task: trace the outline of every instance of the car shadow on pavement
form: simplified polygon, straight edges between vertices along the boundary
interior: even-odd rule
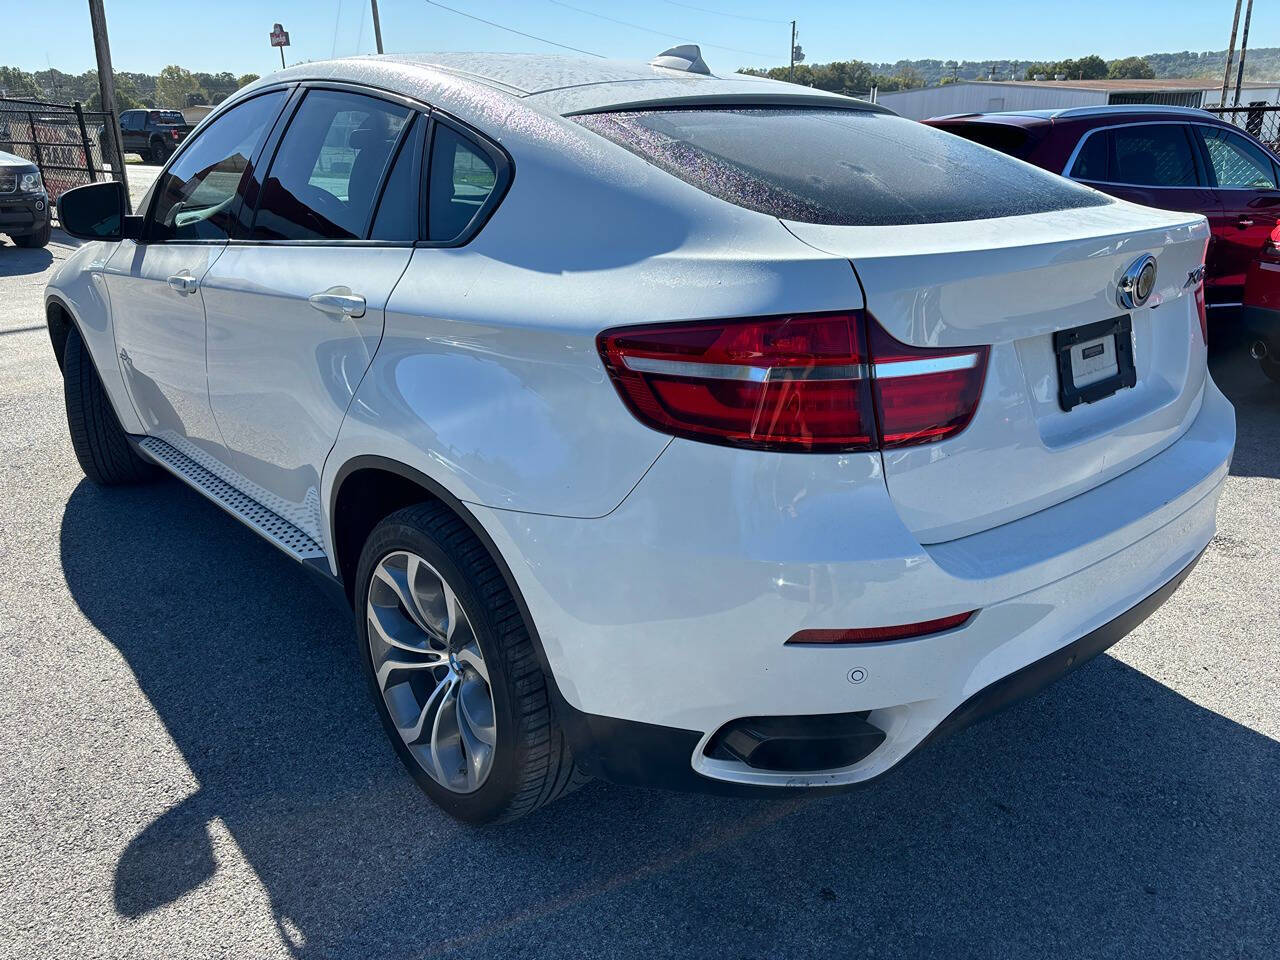
[[[39,274],[48,269],[54,258],[52,253],[46,248],[28,249],[0,241],[0,277],[11,277],[32,274]]]
[[[484,829],[462,827],[434,809],[402,771],[368,700],[348,617],[303,570],[194,493],[173,482],[104,491],[85,481],[69,497],[61,528],[61,558],[70,592],[91,623],[121,652],[200,785],[131,840],[117,865],[113,900],[120,915],[136,918],[177,899],[218,870],[208,830],[215,818],[225,826],[268,892],[282,940],[300,957],[553,956],[737,957],[870,956],[1262,956],[1280,940],[1279,744],[1194,703],[1113,658],[1103,656],[1046,692],[932,748],[866,789],[833,797],[741,802],[594,783],[516,825]]]

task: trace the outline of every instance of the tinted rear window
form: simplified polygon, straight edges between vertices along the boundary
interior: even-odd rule
[[[897,116],[856,110],[748,108],[613,112],[575,117],[577,121],[707,193],[738,205],[781,218],[828,225],[902,225],[977,220],[1102,205],[1112,202],[1102,195],[949,134]]]
[[[177,111],[151,111],[150,116],[151,122],[161,124],[180,124],[184,123],[183,115]]]
[[[1024,158],[1027,154],[1032,143],[1030,136],[1025,129],[1012,125],[973,123],[957,123],[941,126],[945,131],[1015,157]]]

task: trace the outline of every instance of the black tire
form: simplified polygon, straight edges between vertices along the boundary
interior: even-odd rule
[[[462,821],[478,824],[504,822],[523,817],[589,781],[577,768],[553,713],[544,676],[527,625],[505,581],[486,550],[464,522],[442,503],[430,502],[398,510],[378,524],[365,543],[357,568],[355,603],[360,654],[379,716],[399,757],[424,792],[447,813]],[[417,554],[443,574],[465,608],[488,668],[497,726],[497,740],[491,773],[473,793],[457,793],[439,784],[420,767],[398,733],[376,682],[369,642],[367,614],[371,578],[379,562],[390,553],[403,550]]]
[[[50,240],[52,227],[51,220],[46,220],[45,224],[35,232],[27,235],[13,238],[16,245],[25,248],[41,248],[46,247]]]
[[[76,457],[86,477],[99,486],[108,486],[139,483],[154,478],[156,467],[142,459],[131,446],[116,416],[90,357],[76,328],[72,326],[68,335],[63,357],[64,393],[70,437]]]
[[[163,164],[168,154],[165,142],[159,139],[150,142],[150,158],[154,163]]]
[[[1280,383],[1280,361],[1271,357],[1265,357],[1258,360],[1262,371],[1270,380],[1276,383]]]

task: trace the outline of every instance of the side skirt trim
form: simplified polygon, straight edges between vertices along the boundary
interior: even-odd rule
[[[153,436],[130,438],[143,456],[165,469],[232,515],[294,559],[308,566],[322,566],[325,574],[329,573],[327,556],[321,546],[302,530],[261,503],[231,485],[165,441]]]

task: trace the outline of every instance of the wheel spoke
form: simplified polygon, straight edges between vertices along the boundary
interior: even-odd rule
[[[378,666],[376,676],[379,688],[385,690],[390,674],[401,671],[432,670],[449,666],[448,657],[444,653],[437,651],[429,651],[425,653],[429,659],[420,660],[395,658],[390,656]]]
[[[475,671],[488,687],[490,680],[487,666],[479,650],[478,643],[473,639],[469,644],[457,650],[456,655],[459,662]]]
[[[458,698],[461,726],[464,731],[468,731],[478,740],[489,747],[496,746],[496,725],[492,701],[487,686],[476,680],[465,680],[461,685]]]
[[[435,712],[430,737],[430,753],[432,762],[444,785],[452,787],[461,773],[459,760],[466,761],[462,756],[461,739],[457,725],[456,710],[456,682],[451,678],[447,681],[448,691],[441,699],[439,707]],[[455,759],[454,753],[459,754]]]
[[[447,696],[453,684],[452,677],[446,677],[438,682],[430,695],[424,703],[415,723],[411,726],[397,728],[407,745],[413,746],[420,742],[428,720],[433,720],[433,736],[434,734],[434,722],[438,722],[438,718],[441,711],[442,703]]]
[[[414,623],[399,615],[396,609],[370,603],[368,607],[368,621],[370,629],[385,645],[401,650],[416,653],[425,653],[431,650],[427,639]]]
[[[465,778],[468,789],[474,789],[482,783],[489,768],[493,747],[479,739],[469,722],[464,704],[464,697],[460,689],[456,707],[458,728],[461,740],[464,747]]]

